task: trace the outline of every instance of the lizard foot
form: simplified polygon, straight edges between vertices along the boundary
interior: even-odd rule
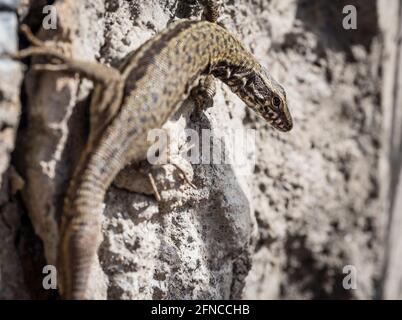
[[[169,164],[159,165],[153,165],[146,161],[144,161],[138,164],[132,164],[125,167],[116,177],[113,183],[116,187],[127,190],[131,192],[140,193],[148,195],[153,195],[158,202],[170,200],[170,190],[176,190],[184,183],[195,189],[197,188],[191,180],[190,176],[192,176],[191,165],[186,166],[183,162],[184,158],[178,158],[176,159],[170,159]],[[183,181],[178,183],[178,178]]]
[[[191,90],[190,96],[194,100],[196,104],[199,109],[209,108],[212,104],[216,91],[216,83],[214,77],[210,75],[200,79],[199,83],[195,88]]]

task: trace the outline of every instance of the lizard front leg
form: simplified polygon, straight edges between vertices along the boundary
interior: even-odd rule
[[[199,84],[191,90],[190,94],[192,98],[195,102],[198,108],[208,108],[211,104],[214,97],[216,93],[216,83],[215,78],[211,75],[206,75],[205,77],[201,78]],[[219,11],[220,7],[216,0],[202,0],[201,3],[204,7],[202,14],[202,20],[204,20],[215,23],[218,23],[218,19],[220,15]]]
[[[202,0],[201,3],[203,4],[204,8],[202,15],[202,19],[208,21],[215,23],[217,23],[218,19],[220,15],[219,11],[220,7],[217,1],[218,0]]]

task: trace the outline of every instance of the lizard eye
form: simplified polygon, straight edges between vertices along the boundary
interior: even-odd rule
[[[276,96],[275,96],[272,98],[272,102],[273,106],[278,108],[278,106],[279,108],[281,104],[281,100]]]

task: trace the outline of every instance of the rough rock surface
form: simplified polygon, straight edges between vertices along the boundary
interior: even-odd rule
[[[21,226],[20,220],[21,216],[15,197],[11,195],[11,183],[13,170],[9,167],[11,154],[15,145],[16,134],[20,113],[19,90],[22,78],[22,71],[18,63],[13,62],[9,59],[4,57],[0,57],[0,184],[1,188],[0,193],[0,237],[1,241],[0,250],[0,299],[22,299],[28,297],[25,287],[20,257],[18,255],[15,245],[19,230]],[[18,1],[10,0],[0,0],[0,54],[4,52],[14,52],[18,47],[17,26],[18,22],[16,12]]]
[[[287,134],[277,132],[248,110],[238,98],[220,83],[212,107],[205,111],[192,112],[194,104],[190,98],[163,128],[178,137],[179,147],[186,148],[184,129],[210,129],[217,153],[246,154],[246,167],[238,163],[221,165],[189,164],[182,158],[178,159],[197,187],[193,188],[182,182],[178,171],[171,165],[160,166],[154,174],[163,199],[158,203],[153,197],[122,189],[121,179],[112,186],[106,195],[103,228],[103,240],[91,280],[95,298],[125,299],[330,298],[379,298],[392,291],[393,297],[402,296],[399,290],[384,288],[384,278],[390,283],[402,275],[396,268],[383,268],[398,249],[387,254],[386,232],[389,225],[389,177],[393,175],[389,166],[389,128],[395,101],[386,101],[393,83],[392,71],[397,62],[389,60],[395,50],[395,38],[383,36],[393,32],[390,21],[398,21],[398,1],[387,1],[388,10],[384,10],[385,1],[253,0],[224,1],[222,23],[240,39],[286,89],[295,125],[293,131]],[[19,129],[14,163],[26,182],[21,197],[13,197],[8,187],[3,187],[5,207],[0,208],[0,226],[0,235],[9,233],[5,251],[0,250],[1,276],[5,265],[24,271],[26,280],[23,284],[21,273],[7,276],[7,290],[0,290],[0,298],[31,297],[49,297],[40,289],[42,265],[55,263],[62,198],[88,131],[88,107],[91,82],[67,74],[31,71],[26,74],[25,90],[21,94],[26,112]],[[44,39],[61,41],[60,48],[77,58],[116,66],[127,53],[136,48],[177,18],[199,19],[201,11],[195,1],[154,0],[150,1],[104,0],[86,1],[55,1],[58,15],[57,31],[40,30],[41,7],[25,0],[19,17]],[[248,150],[229,143],[234,131],[255,130],[255,150]],[[342,29],[342,7],[352,3],[358,8],[358,30]],[[351,265],[357,270],[357,289],[348,291],[342,287],[345,265]],[[119,175],[126,182],[136,178],[128,168]],[[27,213],[40,240],[35,237],[27,220]],[[2,223],[13,220],[10,230],[4,229]],[[17,88],[19,79],[16,74],[12,90]],[[8,168],[8,162],[0,162],[0,168]],[[18,254],[10,254],[15,244]],[[1,160],[9,154],[0,151]]]

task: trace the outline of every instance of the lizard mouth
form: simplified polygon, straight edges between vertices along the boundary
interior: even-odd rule
[[[277,129],[283,132],[287,132],[291,130],[293,127],[293,123],[292,119],[286,116],[286,114],[285,114],[277,116],[275,119],[272,119],[271,117],[271,124]]]
[[[276,129],[283,132],[287,132],[291,130],[293,126],[292,122],[287,121],[280,118],[278,118],[275,120],[270,119],[270,124]]]
[[[276,130],[277,129],[283,132],[287,132],[291,130],[293,127],[293,123],[288,121],[285,121],[276,126]]]
[[[287,132],[291,130],[293,127],[293,123],[291,118],[286,117],[286,113],[280,114],[272,111],[268,109],[267,110],[263,115],[264,119],[269,122],[271,126],[272,126],[276,129],[283,132]]]

